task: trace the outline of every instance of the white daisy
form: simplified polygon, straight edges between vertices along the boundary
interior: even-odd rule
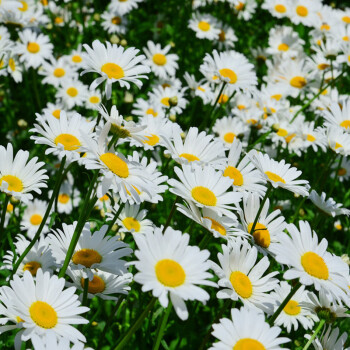
[[[327,329],[325,328],[320,336],[315,339],[312,343],[313,345],[315,350],[333,349],[334,350],[349,350],[350,348],[348,347],[345,348],[345,344],[346,344],[348,339],[348,335],[346,332],[342,333],[340,337],[339,336],[340,333],[339,328],[333,328],[333,330],[331,325],[329,325]],[[309,339],[312,337],[311,336],[307,334],[305,338]]]
[[[345,208],[342,208],[343,204],[339,203],[336,203],[334,199],[330,197],[326,201],[326,193],[324,192],[323,191],[320,197],[315,190],[312,190],[310,195],[309,198],[314,204],[316,206],[323,212],[334,217],[340,215],[345,215],[349,216],[350,214],[350,210]]]
[[[196,33],[196,37],[200,39],[205,39],[214,40],[219,38],[220,30],[218,26],[216,18],[208,14],[193,13],[192,17],[188,23],[188,27]]]
[[[101,16],[102,20],[101,24],[105,31],[110,34],[116,33],[117,34],[125,34],[126,32],[128,22],[127,18],[118,14],[118,12],[116,13],[112,11],[104,11]]]
[[[119,14],[122,15],[129,13],[132,9],[134,9],[138,8],[138,3],[142,2],[144,0],[112,0],[110,3],[110,10]]]
[[[328,126],[335,126],[342,127],[346,132],[350,133],[350,98],[347,98],[342,104],[342,108],[340,108],[339,103],[335,103],[335,102],[330,105],[329,110],[325,110],[321,112],[321,114],[325,120],[326,121],[325,125]]]
[[[62,100],[65,106],[69,109],[73,108],[75,106],[83,106],[85,100],[86,100],[88,93],[88,87],[76,79],[67,78],[67,79],[62,80],[61,85],[58,89],[56,94],[56,98]]]

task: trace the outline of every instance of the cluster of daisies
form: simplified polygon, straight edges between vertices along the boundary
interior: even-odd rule
[[[317,222],[295,221],[296,217],[285,218],[281,211],[290,201],[276,202],[273,198],[305,197],[315,204],[313,208],[331,216],[349,217],[350,211],[331,197],[320,190],[319,183],[309,183],[296,167],[282,159],[279,155],[303,156],[308,151],[332,155],[328,165],[335,182],[346,183],[350,176],[350,98],[337,92],[336,81],[345,76],[350,62],[350,10],[335,10],[316,0],[265,0],[261,7],[278,19],[289,18],[269,30],[268,47],[254,52],[264,58],[267,73],[259,86],[255,67],[244,54],[233,50],[237,38],[232,28],[200,9],[213,1],[194,1],[188,27],[194,31],[192,40],[209,39],[216,47],[204,55],[200,67],[191,67],[197,74],[178,75],[180,58],[173,47],[148,40],[143,48],[128,47],[115,35],[113,42],[96,40],[76,47],[68,54],[55,53],[50,37],[40,29],[55,26],[68,26],[81,33],[96,20],[87,3],[80,8],[84,23],[72,19],[69,3],[60,6],[52,2],[29,0],[1,0],[0,8],[0,75],[12,77],[17,84],[29,70],[54,92],[55,100],[37,112],[29,131],[31,141],[54,166],[47,172],[45,163],[25,150],[14,151],[12,142],[0,147],[1,233],[4,253],[1,268],[7,272],[7,284],[0,287],[0,334],[13,331],[15,348],[30,340],[34,349],[83,349],[89,340],[76,325],[88,324],[89,298],[110,299],[119,306],[134,281],[165,308],[173,308],[180,320],[198,317],[189,313],[186,302],[206,304],[211,298],[228,300],[227,306],[238,305],[230,310],[230,318],[220,318],[213,326],[212,349],[284,349],[293,338],[284,336],[300,328],[310,332],[317,325],[330,324],[313,340],[315,348],[343,348],[348,336],[332,325],[337,319],[349,316],[350,298],[349,261],[328,251],[328,239],[317,237],[316,229],[324,236]],[[140,0],[112,0],[101,15],[103,29],[110,34],[124,35],[127,31],[127,14],[142,5]],[[132,118],[121,115],[115,102],[117,91],[141,89],[149,79],[149,89],[134,101],[130,92]],[[173,206],[166,221],[153,222],[147,209],[163,201],[165,196],[173,197]],[[254,0],[230,1],[229,6],[244,20],[250,20],[259,4]],[[193,112],[188,126],[182,119],[195,98],[205,110],[200,117]],[[308,42],[299,37],[292,24],[310,27]],[[173,214],[190,223],[185,232],[177,230]],[[205,249],[212,238],[221,246],[220,252]],[[199,232],[197,245],[190,245],[196,223]],[[20,23],[23,27],[15,29],[16,38],[7,23]],[[74,178],[74,169],[80,169],[85,179]],[[99,209],[100,220],[92,220],[93,209]],[[79,219],[72,222],[70,215],[76,211]],[[88,183],[87,191],[80,190],[86,179]]]

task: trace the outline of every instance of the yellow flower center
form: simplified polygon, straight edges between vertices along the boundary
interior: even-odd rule
[[[70,97],[76,97],[78,95],[78,91],[75,87],[71,87],[67,89],[66,92]]]
[[[229,96],[225,94],[221,94],[218,101],[219,104],[223,104],[227,102],[229,98]]]
[[[265,225],[258,222],[255,227],[253,234],[254,240],[256,244],[264,248],[268,248],[270,244],[270,235],[269,231]],[[250,223],[247,228],[249,233],[251,233],[251,228],[252,230],[253,223]]]
[[[274,182],[281,182],[285,184],[286,183],[284,179],[278,175],[272,172],[268,171],[267,171],[264,173],[268,176],[269,180],[270,180]]]
[[[60,109],[57,109],[53,111],[52,114],[56,119],[60,119],[60,115],[61,111]]]
[[[58,16],[54,19],[55,24],[61,24],[65,21],[64,20],[62,17]]]
[[[335,149],[342,148],[343,147],[342,144],[341,144],[337,142],[335,144]]]
[[[47,303],[42,301],[34,301],[36,302],[32,303],[29,309],[30,316],[35,323],[40,327],[47,329],[50,329],[55,327],[57,323],[58,319],[57,314],[53,307]]]
[[[198,85],[197,90],[199,90],[203,92],[205,92],[205,89],[203,87],[199,86]]]
[[[317,254],[313,252],[307,252],[301,256],[301,263],[304,269],[308,274],[312,276],[320,279],[327,280],[329,277],[329,273],[328,268],[322,257]]]
[[[155,146],[160,140],[160,139],[157,135],[153,134],[150,135],[152,136],[146,136],[147,140],[145,140],[142,142],[151,146]]]
[[[296,135],[295,133],[294,133],[289,135],[285,138],[285,139],[288,144]]]
[[[220,42],[224,42],[226,38],[225,31],[223,30],[222,29],[219,35],[219,40]]]
[[[340,125],[342,127],[348,129],[346,128],[350,128],[350,120],[345,120],[341,122]]]
[[[112,18],[111,22],[115,25],[120,25],[122,21],[122,19],[118,16],[116,16]]]
[[[5,181],[9,185],[7,189],[8,191],[21,192],[22,192],[23,188],[23,184],[21,180],[17,177],[12,175],[6,175],[0,178],[0,187],[3,181]]]
[[[291,300],[290,300],[284,308],[283,311],[287,314],[292,316],[296,316],[296,315],[300,314],[301,310],[301,308],[298,303],[297,301]]]
[[[344,16],[343,18],[342,16],[342,21],[343,21],[348,24],[350,24],[350,16]]]
[[[14,208],[12,204],[10,202],[7,206],[7,212],[12,213],[13,212],[13,208]]]
[[[76,55],[72,56],[72,61],[75,63],[79,63],[83,60],[82,59],[80,55]]]
[[[78,149],[81,145],[81,144],[77,138],[73,135],[69,134],[61,134],[57,136],[54,141],[56,145],[61,144],[64,146],[64,150],[73,151]]]
[[[185,282],[186,275],[184,270],[182,266],[177,262],[173,260],[169,259],[164,259],[157,262],[155,266],[155,270],[156,276],[159,282],[168,287],[177,287],[181,285]]]
[[[323,30],[328,30],[326,31],[330,30],[330,26],[328,24],[324,24],[322,25],[321,25],[320,29]]]
[[[40,45],[35,42],[29,42],[27,45],[27,50],[31,53],[35,54],[39,52],[40,50]]]
[[[106,194],[100,198],[98,199],[103,202],[104,201],[108,201],[109,199],[108,195]]]
[[[237,104],[237,108],[240,110],[242,110],[246,108],[246,106],[244,105],[240,105],[242,104],[238,105]]]
[[[345,36],[341,39],[344,41],[349,41],[349,36]]]
[[[17,323],[24,322],[24,321],[21,317],[17,316],[16,319]]]
[[[208,22],[204,21],[200,21],[198,24],[198,28],[203,31],[209,31],[210,27],[210,24]]]
[[[105,286],[105,281],[100,277],[96,275],[94,275],[92,280],[88,282],[88,293],[94,294],[101,293],[105,290],[106,284]],[[83,289],[85,284],[85,279],[83,278],[81,278],[81,285]]]
[[[58,198],[58,202],[64,204],[68,203],[68,202],[70,198],[70,196],[68,194],[62,193],[60,194],[59,194]]]
[[[89,98],[89,102],[93,104],[96,104],[100,102],[100,98],[97,96],[92,96]]]
[[[282,98],[282,95],[280,94],[274,94],[276,95],[272,95],[271,98],[272,99],[274,99],[278,101]]]
[[[192,196],[195,200],[203,205],[208,206],[215,206],[217,202],[217,199],[214,193],[209,189],[205,187],[201,186],[197,186],[192,189],[191,194]]]
[[[265,350],[265,349],[264,345],[260,342],[254,339],[250,338],[242,338],[234,345],[233,350]]]
[[[296,88],[302,89],[307,83],[306,79],[304,77],[300,76],[294,76],[290,81],[290,85]]]
[[[317,68],[320,70],[324,70],[330,66],[329,64],[323,63],[322,64],[318,64]]]
[[[232,84],[236,83],[237,79],[237,77],[236,73],[232,70],[228,68],[224,68],[219,70],[220,75],[225,78],[229,78],[230,79],[229,83]]]
[[[184,158],[188,160],[189,162],[201,160],[196,156],[188,153],[183,153],[179,155],[182,158]]]
[[[43,217],[42,216],[38,214],[33,214],[35,215],[32,215],[30,219],[30,223],[35,226],[40,225],[43,219]]]
[[[169,101],[169,97],[166,97],[162,98],[160,102],[164,105],[168,107],[170,106]]]
[[[346,175],[347,171],[345,168],[340,168],[338,171],[338,175],[341,176],[342,176]]]
[[[233,133],[233,132],[229,132],[225,134],[224,137],[224,141],[228,143],[232,143],[236,135],[236,134]]]
[[[99,263],[102,261],[102,257],[97,251],[92,249],[85,248],[78,251],[73,255],[72,260],[74,264],[79,264],[89,268],[94,264]]]
[[[282,43],[278,46],[278,50],[281,51],[287,51],[289,50],[289,46],[287,44],[283,43]]]
[[[314,142],[316,139],[313,135],[309,134],[307,134],[307,139],[306,137],[307,141],[312,142]]]
[[[31,276],[36,276],[37,271],[41,266],[42,265],[38,262],[36,261],[32,261],[27,263],[23,266],[23,271],[28,271],[33,275]]]
[[[149,108],[146,112],[147,115],[153,115],[153,117],[155,117],[159,114],[153,110],[155,109]]]
[[[134,231],[139,232],[140,230],[141,225],[140,225],[139,221],[132,217],[126,217],[123,221],[124,226],[130,231],[133,229]]]
[[[56,68],[53,73],[55,77],[60,78],[64,76],[65,74],[65,70],[62,68]]]
[[[299,5],[296,8],[296,12],[299,16],[304,17],[306,17],[308,14],[308,10],[305,6]]]
[[[28,6],[27,2],[23,1],[20,1],[22,5],[22,7],[18,8],[20,11],[25,12],[28,10]]]
[[[124,77],[124,70],[118,65],[114,63],[106,63],[101,67],[101,71],[107,75],[109,79],[120,79]]]
[[[127,178],[129,175],[129,170],[128,166],[126,162],[116,155],[112,153],[105,153],[100,156],[100,159],[113,173],[122,178]]]
[[[230,277],[230,281],[232,285],[232,286],[238,295],[243,298],[248,298],[252,295],[253,291],[252,283],[251,282],[248,276],[243,273],[239,271],[235,271],[231,273]]]
[[[212,223],[211,228],[212,229],[220,233],[221,235],[226,236],[226,230],[224,226],[222,225],[217,221],[209,217],[202,217],[205,219],[209,219],[211,222]]]
[[[16,66],[15,62],[13,58],[10,58],[8,64],[11,70],[14,72],[16,68]]]
[[[287,10],[285,6],[281,4],[277,4],[276,6],[275,4],[275,11],[279,13],[285,13]]]
[[[153,62],[157,65],[158,65],[162,66],[166,64],[167,60],[165,55],[157,53],[153,55]]]
[[[284,137],[288,135],[288,131],[286,129],[280,128],[277,133],[278,136]]]
[[[228,166],[225,170],[223,176],[228,177],[234,180],[233,183],[236,186],[242,186],[244,182],[244,180],[241,172],[236,168],[232,166]]]
[[[237,11],[240,11],[244,9],[245,4],[243,2],[239,2],[235,7]]]

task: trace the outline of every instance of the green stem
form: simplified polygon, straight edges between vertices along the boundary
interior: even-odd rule
[[[169,300],[169,304],[166,310],[164,311],[163,312],[162,318],[159,324],[158,325],[156,336],[153,346],[152,350],[158,350],[164,333],[168,318],[170,314],[172,307],[172,305],[170,301]]]
[[[325,322],[325,320],[323,319],[321,319],[319,324],[313,334],[309,340],[303,348],[303,350],[307,350],[312,343],[313,341],[316,337],[318,333],[322,328]]]
[[[344,156],[342,154],[340,157],[338,166],[337,166],[334,178],[332,184],[329,194],[329,196],[331,196],[334,190],[336,184],[337,178],[339,174],[339,170],[340,170],[343,159]]]
[[[114,349],[115,350],[120,350],[124,348],[127,345],[129,340],[132,336],[141,326],[144,320],[147,316],[150,311],[153,307],[157,299],[153,297],[152,298],[151,300],[132,326],[130,327],[128,331]]]
[[[209,116],[208,114],[209,126],[209,132],[210,132],[214,124],[216,119],[214,117],[212,121],[212,115],[221,96],[225,87],[226,87],[227,83],[225,82],[223,82],[222,86],[219,92],[215,102],[210,111]]]
[[[58,173],[56,182],[55,183],[53,193],[51,197],[47,208],[43,219],[39,227],[37,232],[32,240],[28,246],[19,258],[15,264],[10,278],[11,279],[12,277],[16,272],[19,266],[23,260],[35,244],[39,239],[42,231],[50,214],[55,198],[56,197],[59,190],[66,160],[66,156],[65,155],[62,159]]]
[[[292,288],[290,292],[281,304],[268,321],[271,327],[272,326],[279,315],[287,304],[291,299],[293,296],[301,286],[301,283],[298,281],[296,285]]]
[[[59,188],[57,194],[55,198],[55,212],[58,213],[57,207],[58,203],[59,191],[62,184],[64,180],[65,179],[68,172],[72,167],[75,163],[76,162],[72,162],[72,163],[68,165],[62,176],[61,181],[60,185],[59,183]],[[74,198],[73,196],[72,198]]]
[[[272,132],[272,130],[270,130],[268,131],[259,137],[255,142],[250,145],[248,145],[247,152],[252,149],[258,144],[261,142],[265,141],[265,140]]]
[[[118,210],[112,220],[109,224],[107,231],[107,233],[111,230],[119,216],[125,205],[125,203],[121,203],[118,209]]]
[[[34,92],[36,100],[38,110],[41,110],[41,104],[38,90],[37,75],[36,71],[33,69],[32,68],[33,85]]]
[[[256,226],[258,222],[260,215],[267,199],[271,192],[273,188],[271,184],[267,185],[269,186],[261,203],[258,211],[254,220],[252,227],[250,231],[251,234],[253,234]]]
[[[208,244],[212,238],[213,236],[212,231],[211,233],[208,229],[208,231],[206,231],[204,236],[200,242],[198,246],[200,249],[204,249]]]
[[[4,228],[4,225],[7,209],[8,204],[11,196],[7,194],[5,194],[5,197],[3,205],[2,216],[1,214],[0,228],[1,236]]]
[[[178,196],[177,196],[174,201],[170,212],[166,222],[165,224],[162,232],[164,233],[167,228],[169,225],[174,213],[176,208],[176,204],[179,198]]]
[[[94,185],[97,180],[99,173],[100,172],[96,171],[85,198],[84,205],[80,215],[71,241],[68,249],[67,254],[62,267],[59,273],[59,278],[65,277],[64,276],[79,239],[87,218],[88,218],[93,207],[91,204],[90,197],[94,187]]]
[[[82,306],[87,306],[88,292],[89,282],[89,278],[85,278],[84,281],[83,297],[82,302]]]

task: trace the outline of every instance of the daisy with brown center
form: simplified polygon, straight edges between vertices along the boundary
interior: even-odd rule
[[[35,140],[35,144],[43,144],[49,146],[46,150],[46,154],[52,153],[62,159],[65,155],[68,161],[75,161],[80,159],[80,148],[85,145],[85,143],[81,135],[82,132],[88,135],[92,133],[95,123],[93,122],[89,122],[78,113],[74,113],[71,117],[67,117],[65,112],[61,110],[59,119],[51,115],[47,114],[43,117],[38,114],[36,119],[39,124],[34,124],[34,128],[29,131],[39,134],[39,136],[31,136],[31,139]]]
[[[50,40],[48,36],[41,34],[37,34],[29,29],[24,30],[19,32],[20,42],[16,46],[16,52],[19,56],[20,62],[24,63],[25,67],[29,68],[30,67],[37,68],[44,63],[45,59],[50,59],[52,55],[53,46],[50,42]]]
[[[210,267],[209,258],[209,251],[205,250],[201,251],[197,246],[189,246],[189,236],[187,233],[183,234],[179,231],[168,227],[163,234],[161,228],[155,228],[154,233],[148,233],[144,235],[133,235],[138,249],[134,252],[138,260],[133,262],[136,268],[139,272],[135,274],[134,278],[136,282],[141,284],[143,292],[152,291],[153,296],[158,298],[161,305],[166,308],[169,302],[169,296],[178,317],[182,320],[186,320],[189,316],[185,302],[187,300],[196,300],[203,302],[209,300],[209,294],[198,285],[204,285],[216,287],[216,283],[209,280],[212,276],[208,271]]]
[[[118,82],[122,88],[125,87],[130,90],[130,83],[136,84],[139,88],[143,85],[140,79],[148,77],[143,74],[150,72],[150,68],[143,64],[145,57],[144,55],[137,55],[139,50],[132,47],[125,49],[121,46],[107,42],[105,47],[99,40],[95,40],[92,44],[92,48],[85,43],[84,47],[88,54],[84,54],[84,58],[86,69],[81,73],[84,74],[90,72],[102,75],[91,84],[91,89],[96,89],[102,82],[106,81],[106,85],[105,89],[107,98],[111,98],[112,85],[114,82]]]
[[[26,270],[28,271],[35,277],[39,268],[41,268],[44,272],[48,270],[51,274],[55,270],[57,266],[51,250],[46,239],[42,235],[42,238],[38,241],[35,244],[24,258],[16,272],[17,275],[22,276]],[[20,234],[16,236],[16,240],[14,244],[17,257],[22,255],[30,243],[23,235]],[[7,251],[3,258],[4,266],[2,267],[11,270],[13,269],[13,265],[15,261],[13,251]]]
[[[117,11],[117,13],[109,11],[106,11],[101,14],[102,21],[101,23],[104,30],[110,34],[116,33],[117,34],[125,34],[126,32],[128,21],[126,17],[125,16],[121,16]]]
[[[348,284],[345,276],[349,276],[349,266],[338,257],[326,251],[328,243],[324,237],[319,244],[316,232],[312,231],[308,222],[300,220],[299,224],[300,230],[293,224],[286,225],[289,235],[285,234],[280,236],[280,242],[273,247],[272,251],[276,258],[277,262],[288,266],[287,270],[284,274],[284,279],[289,280],[298,278],[301,284],[308,286],[313,285],[317,291],[322,290],[335,300],[339,300],[343,297],[346,297],[344,290],[348,290]]]
[[[215,40],[219,38],[220,30],[216,18],[208,14],[193,13],[192,17],[188,23],[188,27],[194,31],[196,35],[196,37],[200,39],[204,39]]]
[[[222,245],[223,254],[219,253],[218,258],[220,265],[212,262],[212,268],[219,279],[218,285],[223,288],[217,294],[217,298],[224,299],[241,300],[245,306],[260,309],[267,313],[271,314],[273,310],[273,304],[274,300],[268,293],[275,289],[278,284],[278,279],[272,278],[278,274],[277,271],[264,275],[270,264],[268,257],[264,257],[257,263],[258,250],[250,245],[245,239],[238,238],[234,241],[230,241],[228,246]]]
[[[45,169],[42,169],[44,162],[37,162],[38,158],[34,157],[28,163],[29,153],[30,152],[21,150],[14,157],[12,144],[8,143],[7,148],[0,146],[0,191],[7,193],[13,196],[17,199],[26,203],[33,199],[32,191],[41,194],[41,188],[47,188],[46,181],[48,177]]]
[[[153,41],[147,41],[147,47],[143,48],[144,53],[145,52],[147,59],[145,62],[145,64],[149,65],[153,73],[157,76],[164,79],[170,76],[174,76],[178,67],[177,62],[179,58],[178,55],[169,53],[172,46],[168,45],[162,48],[160,44],[152,42]]]
[[[92,234],[89,223],[86,223],[74,251],[70,264],[70,269],[77,270],[83,269],[85,278],[93,279],[93,269],[97,269],[103,271],[115,274],[122,274],[127,272],[125,261],[120,258],[130,255],[132,251],[126,244],[119,240],[119,236],[110,236],[106,235],[108,226],[104,225],[100,230],[96,231]],[[77,224],[75,221],[72,225],[63,224],[63,230],[59,229],[47,237],[54,256],[59,264],[62,264],[65,259],[71,241]]]
[[[104,300],[118,300],[121,294],[127,295],[130,290],[129,284],[131,283],[132,279],[132,274],[128,273],[117,275],[94,269],[93,274],[93,278],[89,281],[88,288],[88,292],[87,297],[91,299],[95,297],[100,298]],[[84,274],[83,270],[76,270],[68,269],[67,273],[72,279],[73,283],[69,282],[66,284],[69,286],[75,286],[79,290],[83,291],[85,282]]]
[[[180,133],[174,133],[173,139],[172,141],[165,137],[163,139],[168,151],[173,159],[180,164],[210,164],[216,167],[224,162],[225,153],[223,145],[219,140],[213,140],[213,135],[208,135],[205,131],[199,132],[197,127],[191,127],[188,132],[184,140],[182,140]]]
[[[268,323],[265,320],[264,314],[258,310],[245,307],[241,307],[241,309],[231,309],[231,319],[224,318],[220,319],[220,323],[213,325],[213,336],[217,338],[220,341],[212,344],[214,345],[208,349],[211,350],[281,350],[286,347],[279,346],[290,341],[288,338],[283,337],[279,337],[282,330],[278,326],[270,327]]]
[[[275,188],[280,187],[303,196],[307,196],[309,194],[308,190],[309,186],[307,180],[297,180],[297,178],[303,173],[294,167],[287,163],[283,160],[279,162],[272,159],[266,154],[260,153],[262,152],[253,151],[248,154],[253,163],[261,172],[261,173],[268,183],[269,183]]]
[[[85,324],[89,321],[79,315],[86,312],[90,309],[81,305],[75,292],[77,290],[73,287],[64,289],[65,281],[63,278],[58,279],[57,276],[50,276],[49,272],[44,273],[40,268],[37,272],[35,280],[29,271],[25,271],[23,278],[19,278],[16,274],[10,283],[11,287],[3,287],[11,301],[10,305],[16,315],[21,319],[24,330],[20,337],[22,341],[30,340],[33,335],[44,336],[48,333],[52,333],[57,337],[64,337],[75,344],[79,341],[85,342],[86,338],[82,333],[72,326],[72,324]]]
[[[312,329],[314,324],[318,319],[316,315],[312,312],[303,306],[302,307],[302,303],[310,302],[307,291],[303,285],[292,297],[283,309],[274,322],[278,326],[283,326],[289,334],[293,328],[295,330],[298,330],[299,322],[304,330]],[[274,311],[276,311],[283,301],[291,291],[292,287],[285,281],[282,281],[278,287],[271,294],[272,297],[274,297],[275,301]]]
[[[33,238],[43,220],[48,204],[47,202],[38,199],[34,199],[34,201],[29,203],[25,210],[24,210],[21,222],[21,230],[26,231],[26,235],[31,239]],[[49,221],[46,221],[41,233],[45,233],[49,231],[49,226],[48,228]]]
[[[233,218],[237,217],[232,212],[234,209],[233,205],[238,204],[242,198],[242,194],[237,192],[230,191],[232,184],[231,179],[222,176],[221,172],[214,169],[209,165],[202,167],[193,163],[193,165],[183,165],[182,170],[176,166],[174,170],[180,180],[170,179],[168,182],[171,187],[170,191],[179,196],[188,202],[192,202],[200,208],[209,208],[215,211],[220,215],[226,215]]]

